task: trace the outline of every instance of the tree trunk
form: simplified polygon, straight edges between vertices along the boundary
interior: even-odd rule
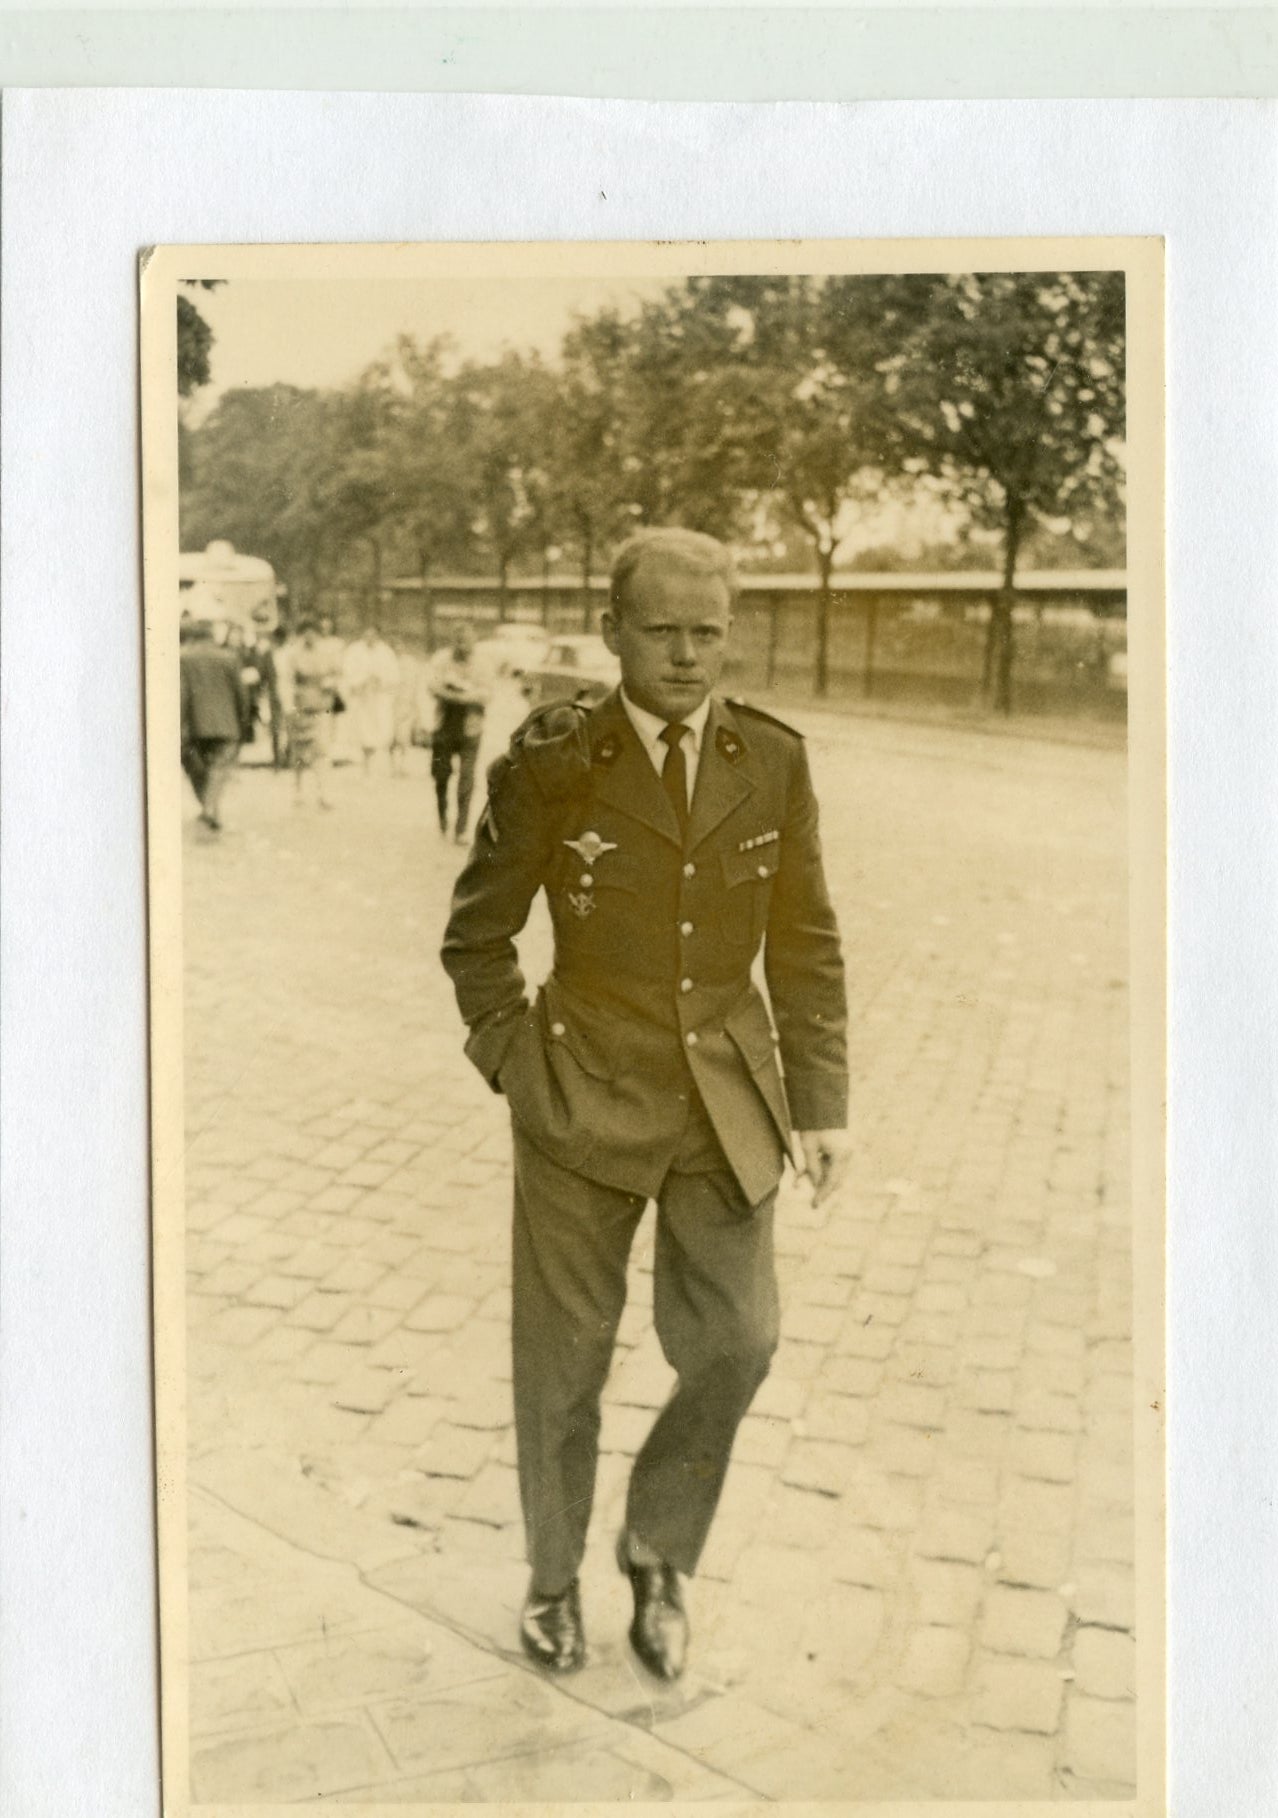
[[[508,614],[508,576],[510,557],[504,552],[499,555],[498,566],[499,595],[498,600],[498,614],[499,622],[505,622]]]
[[[831,599],[830,579],[833,566],[834,552],[817,546],[819,581],[816,606],[816,643],[815,692],[818,698],[824,698],[828,692],[829,672],[829,646]]]
[[[876,647],[878,615],[878,599],[872,594],[867,593],[864,654],[863,691],[865,698],[870,698],[873,692],[875,651]]]
[[[434,597],[431,577],[432,561],[429,553],[419,551],[419,569],[421,584],[421,600],[423,620],[423,628],[427,653],[431,652],[435,649],[436,633]]]
[[[993,635],[993,703],[995,710],[1009,716],[1012,711],[1012,674],[1014,655],[1014,631],[1013,610],[1015,599],[1015,572],[1024,523],[1024,507],[1015,499],[1008,506],[1006,526],[1002,586],[991,620]]]
[[[371,554],[371,571],[368,594],[365,601],[364,620],[365,625],[378,622],[381,608],[382,552],[380,540],[375,535],[367,538]]]
[[[588,532],[583,534],[581,564],[582,607],[581,626],[583,632],[588,633],[592,630],[592,596],[591,589],[593,558],[593,538]]]

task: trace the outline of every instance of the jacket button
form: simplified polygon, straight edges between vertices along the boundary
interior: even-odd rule
[[[594,882],[592,874],[586,873],[580,877],[580,885],[584,888],[588,888],[592,886]]]
[[[680,924],[680,934],[686,937],[691,935],[693,931],[693,924],[689,921],[685,921]]]
[[[687,1032],[686,1039],[686,1045],[690,1047],[697,1045],[698,1039],[696,1030]]]
[[[690,861],[683,866],[683,875],[689,879],[695,876],[696,872],[696,864]]]
[[[565,1025],[560,1022],[554,1022],[551,1027],[551,1034],[555,1037],[562,1037],[566,1032]]]
[[[769,874],[769,868],[765,865],[762,864],[757,867],[757,873],[759,877],[766,878]]]
[[[680,982],[680,992],[687,993],[693,989],[693,979],[685,977]]]

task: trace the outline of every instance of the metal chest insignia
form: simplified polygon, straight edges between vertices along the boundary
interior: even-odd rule
[[[603,854],[616,850],[616,843],[604,841],[596,831],[586,831],[578,840],[565,840],[563,843],[578,854],[588,866],[593,866]]]
[[[590,915],[597,907],[593,894],[588,891],[567,893],[567,900],[574,914],[583,919]]]

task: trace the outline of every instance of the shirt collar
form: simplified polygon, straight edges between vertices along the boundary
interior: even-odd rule
[[[659,750],[664,758],[664,747],[661,740],[661,734],[670,722],[636,705],[630,698],[622,684],[620,696],[625,711],[641,741],[651,754]],[[692,752],[699,754],[711,702],[708,694],[698,708],[690,714],[683,716],[681,723],[689,727]]]

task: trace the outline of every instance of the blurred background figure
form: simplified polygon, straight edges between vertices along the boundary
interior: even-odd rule
[[[297,637],[282,648],[276,665],[280,698],[288,729],[288,745],[295,778],[295,803],[300,806],[304,798],[304,776],[313,776],[318,805],[325,810],[333,806],[328,789],[334,703],[339,683],[339,667],[332,654],[332,640],[324,640],[314,619],[304,618],[299,625]]]
[[[389,640],[398,664],[398,678],[394,695],[390,758],[391,773],[396,776],[405,776],[407,755],[410,749],[420,741],[421,723],[421,696],[424,666],[417,654],[406,645],[401,636]]]
[[[457,762],[456,839],[464,844],[474,783],[475,765],[483,731],[485,710],[492,696],[494,680],[490,657],[476,649],[473,629],[467,622],[458,621],[450,644],[434,654],[428,666],[428,684],[436,705],[436,720],[432,741],[432,770],[437,798],[440,832],[448,832],[448,792],[455,758]]]
[[[333,689],[332,716],[329,723],[330,737],[329,760],[334,765],[349,762],[353,754],[348,749],[349,742],[345,727],[347,705],[343,689],[342,674],[347,648],[346,641],[336,633],[334,617],[327,613],[319,613],[316,618],[318,643],[336,678]]]
[[[362,755],[365,774],[369,774],[374,756],[380,752],[389,752],[393,739],[396,695],[400,677],[399,661],[374,624],[369,623],[360,638],[347,648],[343,665],[343,686],[349,718],[348,727],[352,742]]]
[[[210,622],[190,621],[180,647],[180,693],[181,761],[200,805],[200,820],[210,832],[221,832],[221,798],[237,757],[249,706],[242,679],[239,653],[216,645]]]

